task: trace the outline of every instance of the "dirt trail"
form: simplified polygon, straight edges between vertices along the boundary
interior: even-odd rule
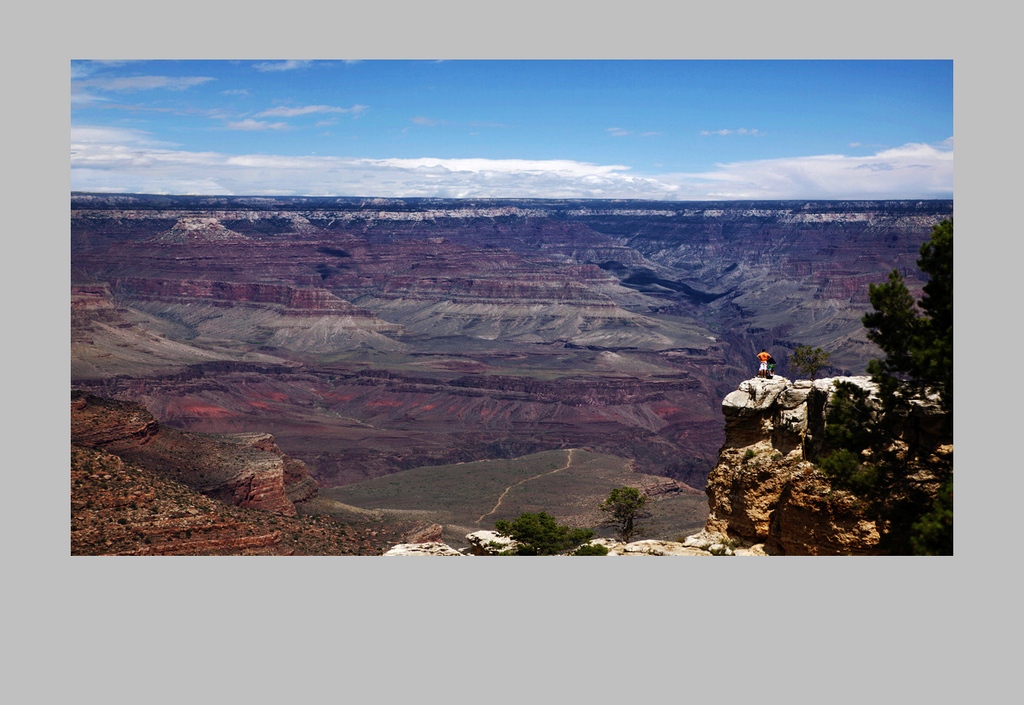
[[[552,474],[569,468],[572,464],[574,449],[568,449],[566,464],[553,470],[530,477],[519,481],[507,487],[499,497],[496,503],[492,509],[477,519],[478,525],[488,516],[495,513],[500,506],[504,498],[513,488],[543,476]]]

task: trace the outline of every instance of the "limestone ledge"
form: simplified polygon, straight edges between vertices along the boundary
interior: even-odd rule
[[[608,549],[608,556],[767,556],[762,546],[757,545],[740,548],[726,536],[703,531],[689,537],[683,542],[656,540],[640,540],[627,543],[612,539],[600,538],[591,540],[587,545],[602,545]],[[471,546],[462,550],[457,550],[439,541],[399,544],[386,551],[382,556],[494,556],[515,547],[515,541],[494,531],[482,530],[466,535]]]

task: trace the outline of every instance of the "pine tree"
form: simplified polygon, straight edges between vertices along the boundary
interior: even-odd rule
[[[601,510],[611,514],[606,523],[614,525],[623,541],[628,543],[635,534],[640,531],[639,519],[650,517],[650,514],[643,509],[649,500],[647,496],[641,493],[639,489],[632,487],[625,486],[612,489],[606,500],[600,506]]]
[[[941,436],[952,440],[953,376],[953,221],[947,220],[933,227],[931,239],[920,248],[919,268],[930,277],[920,302],[915,302],[898,270],[890,273],[886,282],[868,287],[873,311],[862,318],[870,339],[885,353],[885,358],[869,361],[868,370],[879,390],[877,405],[855,384],[837,383],[828,418],[825,436],[826,450],[818,464],[835,486],[850,491],[861,500],[880,531],[882,548],[891,553],[953,554],[952,458],[940,457],[905,434],[907,421],[913,414],[913,399],[936,395],[945,414]]]
[[[807,374],[812,382],[813,382],[818,372],[829,365],[831,354],[818,347],[812,348],[809,346],[797,346],[789,359],[789,365],[795,372],[800,373]]]

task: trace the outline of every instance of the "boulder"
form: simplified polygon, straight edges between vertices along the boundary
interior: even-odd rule
[[[474,555],[478,556],[497,555],[504,551],[514,551],[517,546],[517,542],[510,538],[493,531],[485,530],[470,533],[466,537],[470,544],[469,550]]]
[[[383,554],[383,556],[463,556],[463,554],[446,544],[438,542],[427,542],[425,543],[408,543],[396,545]]]

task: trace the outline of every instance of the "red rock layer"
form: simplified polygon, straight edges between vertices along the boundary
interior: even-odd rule
[[[401,541],[400,530],[386,531],[381,528],[351,527],[323,517],[290,517],[228,505],[208,497],[150,470],[99,449],[72,448],[70,482],[70,555],[75,556],[115,555],[127,556],[150,555],[380,555],[388,546]]]
[[[124,277],[112,280],[113,285],[134,298],[184,302],[195,300],[225,303],[250,303],[279,305],[285,307],[285,313],[293,315],[337,315],[371,317],[373,313],[358,308],[323,289],[317,288],[298,288],[282,284],[185,279]]]
[[[188,433],[161,426],[147,410],[138,404],[102,398],[89,394],[72,394],[71,411],[71,441],[73,447],[101,449],[129,460],[157,469],[167,476],[208,495],[235,505],[295,516],[296,510],[286,488],[286,476],[296,487],[295,496],[309,498],[313,493],[304,464],[287,458],[276,446],[269,434],[243,434],[216,436]]]

